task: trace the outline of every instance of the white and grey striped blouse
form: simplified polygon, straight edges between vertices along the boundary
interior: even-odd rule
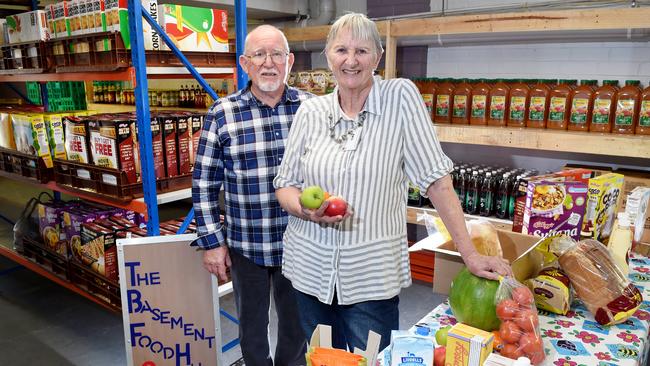
[[[339,224],[323,225],[291,216],[284,235],[283,272],[297,290],[315,296],[322,302],[331,304],[335,291],[339,304],[352,304],[364,301],[392,298],[411,283],[406,233],[406,211],[408,184],[409,179],[424,193],[431,183],[449,173],[453,167],[451,160],[443,153],[423,101],[415,85],[407,79],[382,80],[375,78],[364,108],[366,119],[362,126],[356,129],[352,142],[337,142],[339,137],[356,126],[354,121],[346,120],[337,101],[338,89],[328,95],[304,101],[294,118],[287,142],[284,158],[274,182],[276,188],[293,186],[302,189],[311,185],[319,185],[332,194],[342,196],[351,206],[354,214]],[[332,125],[335,137],[329,133]]]

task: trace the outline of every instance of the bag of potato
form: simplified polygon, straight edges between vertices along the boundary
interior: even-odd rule
[[[501,278],[499,286],[495,295],[496,313],[501,322],[499,333],[502,342],[501,355],[515,360],[523,356],[528,357],[533,365],[539,365],[545,360],[545,354],[539,324],[539,319],[532,292],[525,286],[512,277]]]
[[[503,257],[503,253],[495,226],[485,219],[477,219],[466,222],[467,227],[471,240],[479,254],[490,256],[496,256]]]
[[[588,239],[577,242],[569,237],[561,235],[545,239],[540,245],[546,248],[548,252],[556,256],[562,269],[566,272],[575,290],[576,294],[594,316],[596,321],[602,325],[610,325],[620,323],[624,321],[637,311],[643,300],[641,293],[618,268],[607,248],[601,243],[595,240]]]

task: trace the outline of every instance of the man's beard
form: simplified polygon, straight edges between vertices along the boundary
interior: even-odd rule
[[[267,82],[262,82],[258,84],[258,88],[264,92],[273,92],[277,90],[283,85],[283,81],[281,80],[275,80],[277,81]]]

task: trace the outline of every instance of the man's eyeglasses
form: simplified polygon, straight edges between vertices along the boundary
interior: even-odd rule
[[[251,55],[243,55],[248,58],[249,58],[254,65],[260,66],[266,62],[267,56],[270,56],[273,63],[278,64],[283,64],[287,61],[288,52],[276,50],[270,53],[259,51],[255,52]]]

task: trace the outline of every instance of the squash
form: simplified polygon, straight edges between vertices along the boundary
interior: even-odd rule
[[[465,266],[453,280],[451,286],[449,296],[449,304],[453,314],[458,321],[473,327],[481,329],[488,332],[499,329],[500,323],[496,313],[495,295],[499,286],[499,282],[478,277],[473,275]]]

